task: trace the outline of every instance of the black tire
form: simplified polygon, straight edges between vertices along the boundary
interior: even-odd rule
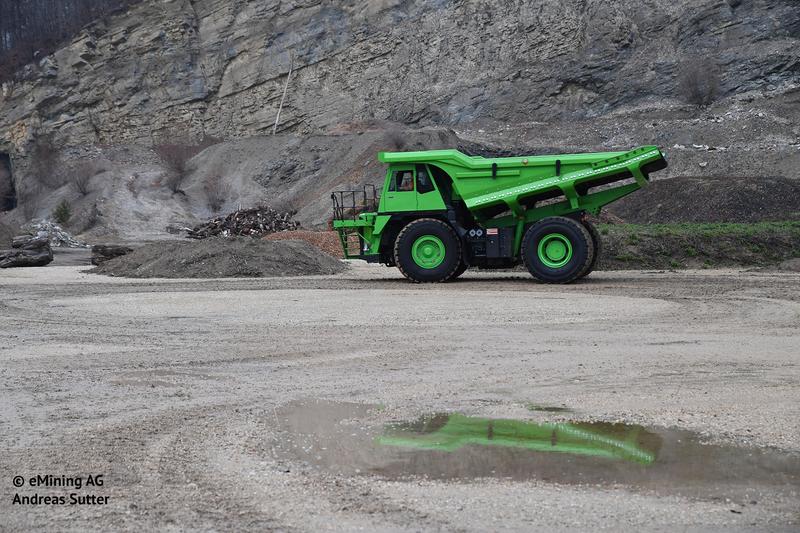
[[[560,284],[569,283],[576,280],[581,274],[587,270],[594,257],[594,247],[590,233],[581,223],[567,217],[548,217],[534,224],[527,230],[523,239],[521,254],[525,265],[532,275],[543,282]],[[569,248],[570,252],[566,254],[556,262],[545,263],[539,252],[540,244],[544,245],[554,240],[561,243],[563,248]],[[557,239],[552,238],[553,234],[558,235]]]
[[[461,276],[468,268],[468,265],[462,260],[462,261],[458,268],[456,270],[451,276],[448,280],[449,281],[454,280]]]
[[[602,242],[600,234],[592,223],[588,221],[584,221],[583,224],[591,236],[593,245],[593,257],[585,272],[582,272],[577,279],[581,279],[587,276],[593,271],[602,252]]]
[[[461,265],[461,245],[460,240],[451,226],[440,220],[428,218],[414,220],[406,225],[399,233],[395,242],[394,251],[395,263],[403,275],[410,280],[417,283],[430,283],[443,282],[449,280]],[[418,240],[426,236],[433,236],[442,243],[444,256],[440,263],[428,268],[418,265],[412,254],[412,248]]]

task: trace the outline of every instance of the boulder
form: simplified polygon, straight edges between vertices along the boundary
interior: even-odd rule
[[[41,250],[45,248],[50,248],[49,240],[47,236],[32,236],[29,235],[25,236],[21,236],[15,237],[12,241],[12,248],[26,250]]]
[[[45,249],[39,250],[30,250],[16,249],[0,251],[0,268],[35,267],[45,266],[53,261],[53,256],[52,251],[49,246]]]
[[[12,249],[8,250],[0,250],[0,268],[33,267],[44,266],[53,261],[53,254],[48,237],[43,235],[41,236],[23,235],[14,237],[12,241]]]

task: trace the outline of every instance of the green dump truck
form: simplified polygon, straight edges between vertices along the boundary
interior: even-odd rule
[[[455,279],[469,268],[509,268],[522,262],[534,277],[546,283],[568,283],[588,275],[593,269],[600,252],[600,236],[587,219],[588,214],[597,216],[604,206],[646,185],[650,173],[667,167],[664,156],[657,146],[644,146],[625,152],[614,152],[496,158],[469,156],[457,150],[441,150],[379,154],[379,160],[389,165],[381,195],[374,186],[333,193],[333,227],[339,233],[346,258],[397,266],[404,276],[415,282],[441,282]]]

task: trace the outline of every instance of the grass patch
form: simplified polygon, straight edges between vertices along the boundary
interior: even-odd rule
[[[626,262],[634,262],[640,260],[640,258],[631,254],[620,254],[615,256],[615,259],[619,261]]]

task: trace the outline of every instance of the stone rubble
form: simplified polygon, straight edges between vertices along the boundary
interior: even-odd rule
[[[0,268],[35,267],[48,265],[53,259],[53,255],[49,240],[44,236],[26,235],[15,237],[12,242],[12,249],[8,250],[0,250]]]
[[[44,236],[48,239],[50,246],[55,247],[78,248],[87,248],[90,246],[76,239],[56,223],[48,220],[42,220],[33,222],[23,227],[23,230],[39,238]]]

